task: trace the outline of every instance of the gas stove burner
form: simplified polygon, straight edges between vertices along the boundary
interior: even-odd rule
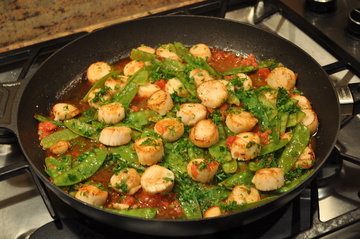
[[[306,7],[311,11],[319,13],[328,13],[334,11],[336,8],[336,0],[306,0]]]
[[[76,219],[69,218],[65,219],[62,219],[61,222],[53,221],[46,224],[39,228],[34,232],[30,235],[29,239],[41,239],[45,238],[60,239],[66,238],[71,239],[79,238],[98,239],[106,238],[105,235],[101,235],[95,230],[86,224]]]
[[[319,171],[319,172],[316,179],[318,187],[322,187],[326,186],[335,180],[336,180],[336,176],[340,174],[343,165],[343,161],[340,159],[339,155],[340,155],[339,151],[335,148],[334,148],[329,157],[325,163]]]
[[[355,38],[360,40],[360,8],[355,8],[357,9],[352,10],[349,15],[349,19],[347,29],[351,36],[355,37]]]
[[[5,144],[17,142],[17,138],[15,134],[11,131],[5,128],[0,128],[0,144]]]

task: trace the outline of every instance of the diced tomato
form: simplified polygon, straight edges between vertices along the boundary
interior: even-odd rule
[[[133,205],[137,203],[136,199],[134,198],[136,197],[130,196],[129,195],[125,197],[122,201],[122,203],[129,205]]]
[[[40,136],[40,140],[41,139],[51,134],[53,130],[54,130],[58,127],[56,125],[49,121],[43,121],[45,122],[40,122],[38,126],[38,135]]]
[[[269,143],[269,134],[273,133],[272,132],[271,130],[267,130],[264,132],[258,131],[257,134],[259,135],[261,142],[262,145],[265,145]]]
[[[249,66],[249,65],[254,67],[257,68],[258,68],[258,64],[255,59],[255,56],[252,54],[251,54],[246,58],[244,58],[240,61],[239,66]]]
[[[140,109],[135,105],[131,105],[130,107],[133,111],[134,112],[138,112]]]
[[[262,79],[266,79],[268,76],[270,72],[271,71],[267,68],[260,68],[257,72],[257,73]]]
[[[229,136],[226,140],[226,144],[228,149],[230,150],[232,145],[236,139],[236,136]]]
[[[154,82],[154,84],[161,88],[163,91],[165,89],[166,81],[165,79],[161,79],[159,80]]]
[[[224,120],[227,114],[227,110],[229,109],[229,105],[227,104],[223,104],[219,109]]]

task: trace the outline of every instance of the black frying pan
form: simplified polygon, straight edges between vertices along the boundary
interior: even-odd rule
[[[340,113],[338,100],[332,85],[326,73],[310,56],[292,43],[277,36],[254,27],[227,20],[207,17],[189,16],[169,16],[148,18],[122,23],[93,32],[71,43],[60,50],[47,60],[31,78],[22,83],[15,98],[12,114],[11,122],[1,122],[0,127],[11,129],[17,136],[23,151],[27,159],[40,179],[60,198],[75,209],[97,220],[110,225],[135,232],[157,235],[176,235],[181,236],[205,234],[227,229],[251,222],[267,215],[289,202],[302,191],[315,176],[320,167],[324,164],[336,141],[340,120]],[[48,115],[50,107],[61,99],[62,95],[70,88],[73,82],[80,79],[88,66],[92,63],[98,61],[112,62],[128,56],[131,49],[143,44],[153,47],[175,41],[179,41],[186,45],[193,45],[199,43],[204,43],[210,46],[246,54],[252,53],[260,60],[275,58],[300,75],[296,85],[309,99],[318,115],[320,124],[315,152],[318,159],[314,167],[314,171],[309,178],[295,188],[273,200],[259,206],[236,213],[213,218],[193,220],[175,221],[135,218],[108,212],[84,203],[65,193],[49,181],[43,169],[44,161],[44,153],[39,144],[37,133],[37,121],[33,118],[34,114]]]

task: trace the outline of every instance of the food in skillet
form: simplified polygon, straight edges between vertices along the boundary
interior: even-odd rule
[[[53,106],[49,117],[34,115],[40,122],[38,131],[42,146],[46,152],[45,169],[53,183],[78,199],[92,205],[123,214],[141,217],[164,219],[192,219],[217,216],[242,210],[262,203],[288,191],[308,176],[315,161],[313,136],[318,128],[317,116],[307,98],[295,88],[298,75],[275,60],[256,61],[253,55],[244,57],[218,49],[212,49],[201,43],[188,48],[178,42],[160,46],[156,49],[144,46],[132,50],[129,58],[115,63],[97,62],[90,65],[82,83],[78,85],[74,95]]]

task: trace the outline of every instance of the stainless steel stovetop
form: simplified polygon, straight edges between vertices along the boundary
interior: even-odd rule
[[[311,238],[315,237],[330,238],[360,238],[360,168],[359,164],[360,150],[358,146],[360,139],[360,114],[348,116],[343,116],[343,126],[340,131],[336,149],[316,181],[290,204],[286,205],[270,218],[253,224],[249,227],[196,238],[283,238],[287,237],[300,238]],[[346,30],[348,14],[355,8],[360,8],[360,2],[356,0],[338,0],[336,9],[326,13],[321,13],[308,10],[305,6],[305,0],[259,1],[228,0],[229,7],[226,13],[225,18],[256,25],[261,28],[272,31],[293,42],[314,57],[329,74],[334,84],[340,87],[360,83],[359,74],[360,68],[354,71],[347,65],[349,57],[360,65],[360,40],[349,35]],[[124,237],[141,238],[157,238],[122,231],[117,229],[109,228],[80,215],[50,193],[52,201],[63,220],[62,229],[56,226],[40,196],[30,173],[26,172],[0,182],[0,226],[2,230],[0,238],[108,238],[110,234]],[[0,167],[17,162],[21,163],[24,159],[18,144],[12,140],[2,140],[4,135],[0,134]],[[0,83],[5,84],[13,83],[22,73],[23,60],[10,64],[0,63]],[[34,61],[26,76],[31,75],[49,54],[43,54]],[[300,216],[291,212],[294,206],[300,207]],[[315,190],[318,198],[315,202],[318,208],[312,209],[314,201],[313,195]],[[351,102],[344,107],[347,113],[352,110]],[[288,221],[294,221],[296,225],[285,226]],[[345,55],[345,60],[342,54],[338,54],[338,46]],[[4,96],[0,95],[0,102]],[[293,217],[300,217],[299,221]]]

